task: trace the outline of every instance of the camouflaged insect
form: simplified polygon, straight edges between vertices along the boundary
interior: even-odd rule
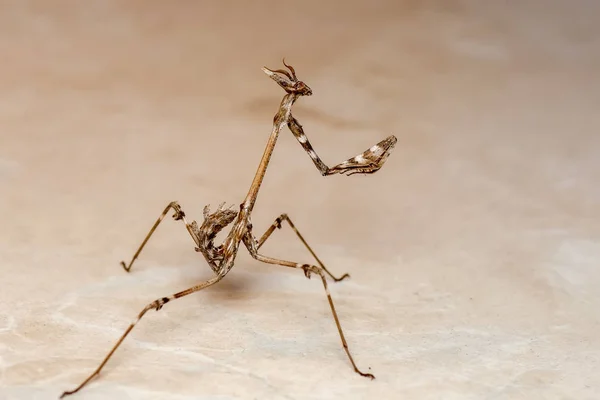
[[[339,278],[330,273],[297,229],[287,214],[281,214],[258,240],[254,235],[251,220],[251,215],[254,205],[279,134],[287,126],[323,176],[335,174],[370,174],[379,171],[397,142],[396,137],[390,136],[360,154],[330,168],[319,157],[310,143],[301,125],[291,112],[293,104],[301,97],[313,95],[311,88],[303,82],[297,79],[294,68],[284,62],[286,69],[272,70],[264,66],[263,71],[284,89],[286,93],[273,120],[273,128],[256,173],[245,199],[240,205],[239,211],[224,207],[224,202],[212,214],[208,206],[204,208],[204,221],[200,226],[194,221],[188,224],[185,214],[177,202],[169,203],[148,233],[129,263],[121,262],[122,267],[129,272],[134,262],[157,227],[170,210],[174,211],[173,219],[183,221],[196,247],[196,251],[202,253],[215,275],[213,278],[167,297],[162,297],[146,305],[119,339],[94,372],[90,375],[74,390],[63,392],[61,398],[79,391],[99,373],[115,351],[149,309],[160,310],[166,303],[211,286],[223,279],[232,268],[241,243],[242,242],[252,257],[265,263],[299,269],[309,278],[314,274],[319,276],[324,287],[343,347],[355,372],[363,376],[373,379],[374,375],[360,371],[350,353],[328,287],[326,274],[335,281],[340,281],[350,276],[346,273]],[[266,256],[259,252],[260,248],[275,230],[280,228],[283,221],[287,222],[314,258],[317,264],[299,263]],[[215,246],[214,241],[218,233],[229,225],[233,225],[223,242]]]

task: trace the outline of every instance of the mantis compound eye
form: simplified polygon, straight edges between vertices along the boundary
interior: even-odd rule
[[[305,96],[309,96],[312,95],[312,91],[310,87],[303,82],[302,81],[298,81],[298,83],[297,83],[294,91],[300,94]]]

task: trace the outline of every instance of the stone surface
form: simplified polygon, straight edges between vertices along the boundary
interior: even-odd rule
[[[204,2],[38,2],[4,1],[0,7],[0,210],[0,399],[49,399],[76,385],[93,370],[137,312],[148,303],[212,276],[179,222],[165,221],[129,275],[117,263],[131,255],[166,203],[178,199],[189,217],[201,219],[204,204],[239,203],[244,197],[270,131],[271,120],[283,92],[259,70],[263,64],[277,69],[284,55],[315,93],[299,102],[295,112],[322,158],[331,165],[357,154],[393,132],[399,143],[383,169],[375,175],[322,178],[288,131],[281,135],[253,219],[257,233],[267,228],[276,216],[287,211],[323,260],[334,272],[350,272],[353,279],[330,287],[357,364],[378,376],[373,383],[354,374],[341,347],[322,287],[297,271],[257,264],[244,252],[227,278],[215,287],[169,304],[142,320],[101,374],[78,399],[597,399],[600,395],[600,75],[599,7],[596,2],[523,1],[339,2],[302,1]],[[286,227],[265,246],[265,253],[305,263],[312,259]]]

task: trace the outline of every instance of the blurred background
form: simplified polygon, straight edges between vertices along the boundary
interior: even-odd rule
[[[357,365],[376,374],[374,383],[355,375],[344,354],[321,285],[297,272],[259,264],[241,250],[235,269],[218,285],[147,315],[104,370],[79,398],[416,399],[593,399],[600,391],[600,270],[600,73],[600,3],[593,1],[273,1],[87,1],[0,1],[0,279],[0,399],[52,398],[86,378],[144,304],[206,280],[212,275],[179,223],[165,221],[129,275],[117,263],[129,259],[166,203],[177,199],[190,219],[201,219],[204,205],[237,204],[244,198],[262,154],[283,91],[260,71],[260,67],[280,68],[282,56],[313,90],[313,96],[299,100],[294,112],[321,158],[331,166],[355,155],[393,133],[399,141],[383,169],[373,176],[322,177],[288,130],[281,134],[252,218],[257,236],[286,211],[326,265],[336,273],[351,272],[352,280],[330,286]],[[313,262],[291,231],[283,227],[264,247],[265,254],[301,262]]]

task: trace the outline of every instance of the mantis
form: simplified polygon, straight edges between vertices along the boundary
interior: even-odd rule
[[[300,97],[313,95],[311,88],[297,78],[295,70],[283,60],[283,64],[287,69],[272,70],[266,67],[261,69],[286,92],[274,117],[272,130],[251,186],[238,211],[221,205],[212,213],[207,205],[203,213],[204,219],[201,225],[194,221],[188,222],[186,215],[179,204],[174,201],[167,205],[150,230],[129,263],[121,262],[122,267],[128,272],[150,238],[165,216],[172,210],[174,220],[183,222],[187,231],[195,244],[195,250],[203,255],[214,274],[212,278],[167,297],[162,297],[146,305],[139,313],[96,369],[75,389],[65,392],[59,397],[63,398],[79,391],[97,376],[120,345],[149,310],[160,310],[165,304],[209,287],[221,281],[233,267],[238,252],[242,243],[254,259],[269,264],[301,270],[308,279],[313,274],[318,275],[324,287],[332,314],[344,349],[355,372],[362,376],[374,379],[374,375],[363,372],[358,368],[349,350],[328,286],[326,275],[337,282],[349,277],[348,273],[336,278],[324,265],[297,229],[287,214],[281,214],[259,239],[254,235],[251,216],[263,180],[279,135],[283,128],[288,127],[323,176],[338,174],[373,174],[382,167],[397,141],[395,136],[390,136],[358,155],[332,167],[328,167],[319,157],[313,148],[298,121],[292,114],[292,107]],[[275,230],[281,228],[284,221],[290,226],[315,259],[316,264],[299,263],[275,258],[262,254],[260,249]],[[230,231],[220,245],[213,244],[218,232],[231,225]]]

